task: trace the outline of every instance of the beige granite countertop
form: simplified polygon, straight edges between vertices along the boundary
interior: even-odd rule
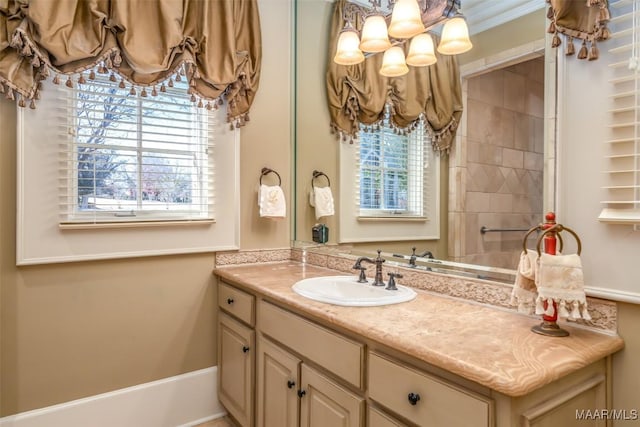
[[[563,324],[563,328],[570,331],[570,336],[563,338],[545,337],[532,332],[530,328],[539,323],[539,319],[492,307],[416,290],[418,297],[410,302],[378,307],[345,307],[317,302],[303,297],[292,291],[291,286],[297,281],[305,278],[332,275],[345,275],[337,271],[293,261],[217,267],[213,273],[226,280],[257,292],[275,301],[347,330],[396,349],[418,359],[509,396],[521,396],[622,349],[625,344],[621,338]]]

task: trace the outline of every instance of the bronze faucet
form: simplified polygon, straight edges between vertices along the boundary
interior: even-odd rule
[[[375,261],[367,257],[359,257],[353,267],[353,269],[359,269],[360,271],[358,282],[362,283],[366,283],[365,271],[365,267],[360,266],[362,262],[366,262],[376,265],[374,282],[371,284],[374,286],[386,286],[383,280],[382,269],[382,263],[386,262],[381,256],[381,250],[377,250],[378,255]]]

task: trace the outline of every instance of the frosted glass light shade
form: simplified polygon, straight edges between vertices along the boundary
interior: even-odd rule
[[[388,31],[388,32],[391,37],[403,39],[410,38],[420,33],[424,32],[425,28],[422,22],[420,9],[417,0],[397,0],[393,7],[392,16]]]
[[[426,66],[431,65],[437,62],[437,59],[435,55],[433,41],[431,35],[427,33],[423,33],[414,37],[411,41],[409,52],[406,59],[406,64],[413,66]]]
[[[334,62],[341,65],[352,65],[360,63],[365,59],[363,54],[359,47],[360,41],[357,32],[352,29],[345,29],[340,34],[338,40],[336,53],[334,57]]]
[[[449,55],[459,54],[466,52],[472,48],[472,42],[469,40],[468,29],[464,18],[458,16],[452,18],[446,22],[443,28],[440,42],[437,49],[439,53]]]
[[[367,17],[362,28],[362,36],[360,44],[360,49],[365,52],[375,53],[384,51],[390,47],[391,47],[387,32],[387,28],[385,18],[381,15],[372,15]]]
[[[395,46],[385,51],[383,58],[383,63],[379,72],[384,76],[393,77],[401,76],[409,72],[408,66],[406,65],[404,52],[401,47]]]

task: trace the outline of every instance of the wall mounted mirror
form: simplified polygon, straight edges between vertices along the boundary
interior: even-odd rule
[[[439,232],[437,238],[420,240],[386,238],[379,241],[374,237],[357,241],[341,241],[339,216],[325,217],[318,221],[309,202],[313,170],[322,171],[330,178],[336,208],[340,209],[340,143],[330,131],[330,122],[326,98],[325,79],[330,24],[334,3],[327,0],[296,0],[295,145],[295,209],[294,238],[298,246],[312,246],[312,227],[319,221],[329,228],[329,244],[315,246],[315,250],[331,249],[354,254],[372,254],[379,248],[391,260],[407,264],[414,246],[418,255],[428,251],[436,259],[418,258],[418,265],[431,268],[437,263],[439,267],[499,280],[510,281],[522,247],[522,238],[527,230],[543,221],[544,212],[554,210],[555,121],[556,117],[555,82],[556,69],[555,50],[545,51],[546,25],[544,3],[537,0],[462,0],[462,10],[467,20],[474,48],[458,57],[462,79],[464,112],[451,153],[438,159],[440,163],[438,180],[439,203],[435,215],[439,216]],[[384,227],[393,228],[395,222],[388,222]],[[360,4],[367,5],[366,0],[358,0]]]

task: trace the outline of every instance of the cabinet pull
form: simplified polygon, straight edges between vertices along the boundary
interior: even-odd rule
[[[300,398],[304,397],[306,395],[306,391],[301,389],[297,391],[297,393]]]
[[[416,393],[409,393],[408,395],[408,399],[411,405],[415,406],[420,399],[420,395]]]
[[[251,349],[247,346],[243,346],[242,349],[243,352],[246,353]]]
[[[295,381],[289,380],[287,382],[287,386],[290,390],[291,389],[295,386]]]
[[[230,305],[234,303],[234,299],[232,298],[228,298],[227,300],[227,304]]]

